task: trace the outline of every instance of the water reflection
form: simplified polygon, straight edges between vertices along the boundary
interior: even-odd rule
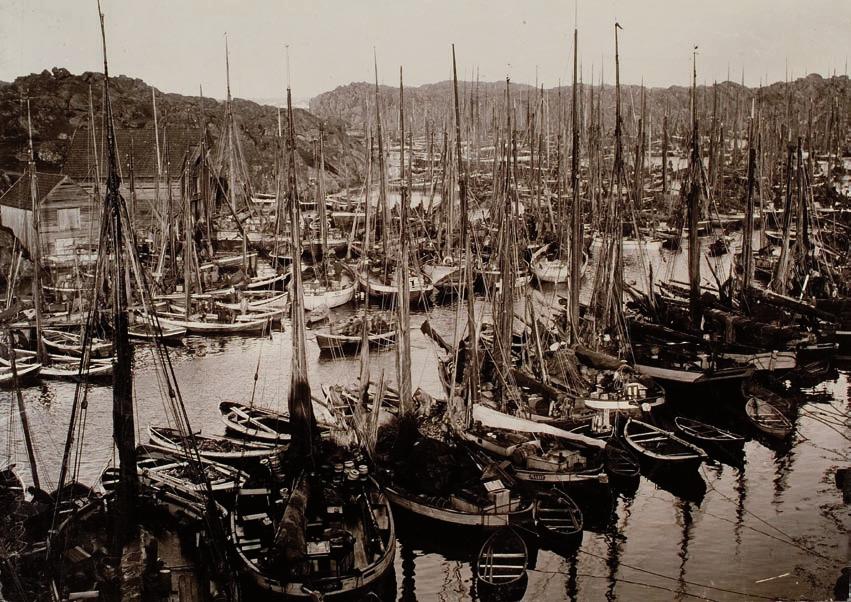
[[[678,521],[681,527],[681,534],[679,556],[680,560],[680,564],[678,576],[678,590],[677,588],[678,600],[687,594],[686,573],[686,565],[689,558],[688,547],[692,537],[692,530],[693,520],[691,503],[683,500],[679,500],[676,505],[679,512],[679,517]]]

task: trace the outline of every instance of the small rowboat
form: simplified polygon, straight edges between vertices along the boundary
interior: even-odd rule
[[[65,361],[59,361],[51,360],[51,363],[42,366],[40,376],[44,378],[48,378],[78,380],[83,380],[106,377],[112,375],[113,369],[111,360],[92,360],[88,366],[80,373],[80,362],[79,358],[72,358]]]
[[[782,412],[769,402],[760,398],[755,396],[751,396],[745,406],[746,415],[753,425],[762,432],[777,438],[785,438],[791,434],[793,426],[789,420],[784,416]]]
[[[226,401],[220,404],[221,417],[228,431],[242,437],[268,442],[279,443],[288,443],[291,438],[289,415],[262,407],[250,406],[238,402]]]
[[[677,416],[674,421],[677,429],[683,436],[702,445],[712,445],[725,448],[740,447],[744,445],[745,439],[741,436],[709,424],[685,417]]]
[[[242,440],[226,437],[214,437],[195,434],[194,438],[201,457],[216,461],[229,462],[239,462],[245,460],[258,460],[271,457],[280,451],[283,447],[265,442]],[[174,452],[183,453],[188,443],[185,436],[177,430],[169,427],[156,426],[150,425],[149,430],[150,441],[155,445]]]
[[[82,354],[82,346],[83,340],[80,334],[50,329],[44,329],[42,333],[42,340],[47,347],[67,355],[73,355],[78,356]],[[104,340],[93,337],[90,342],[91,354],[92,357],[106,357],[112,355],[112,343]]]
[[[607,442],[605,450],[605,467],[607,472],[611,477],[625,480],[638,479],[640,475],[640,466],[634,457],[615,440],[611,440]]]
[[[147,340],[151,340],[158,339],[162,341],[178,341],[187,334],[187,329],[182,327],[160,325],[159,328],[147,321],[139,321],[131,325],[128,329],[129,336],[134,339]]]
[[[484,543],[479,553],[476,566],[477,585],[480,589],[480,596],[489,594],[509,597],[509,590],[513,593],[519,590],[525,590],[527,578],[528,549],[524,541],[517,532],[507,527],[495,531]]]
[[[186,452],[182,453],[151,446],[137,446],[137,469],[141,484],[160,490],[164,490],[174,494],[187,501],[203,503],[207,490],[207,480],[214,494],[233,492],[249,478],[247,473],[233,467],[202,458],[200,467],[188,459]],[[101,484],[106,491],[112,491],[119,480],[118,468],[108,468],[102,475]]]
[[[533,513],[535,526],[540,537],[550,546],[560,550],[577,546],[582,541],[583,527],[583,517],[580,508],[572,498],[558,489],[538,493],[535,501],[535,505]]]
[[[706,457],[706,453],[700,448],[673,434],[646,423],[629,418],[624,429],[624,438],[628,446],[639,454],[640,458],[671,468],[696,468]]]
[[[16,365],[16,374],[18,382],[28,377],[35,377],[39,375],[43,367],[41,363],[35,363],[31,364],[27,363],[23,363]],[[2,367],[0,370],[0,386],[6,386],[11,385],[14,379],[11,367]]]
[[[328,332],[316,332],[316,340],[320,350],[341,352],[346,351],[355,351],[359,350],[362,343],[362,337],[336,334]],[[396,330],[383,333],[368,334],[368,340],[370,345],[379,347],[388,346],[394,343],[396,338]]]
[[[185,328],[190,334],[209,335],[223,335],[253,333],[261,332],[267,329],[269,323],[269,319],[264,319],[244,321],[239,321],[230,323],[217,321],[187,320],[177,317],[177,314],[168,315],[158,314],[159,318],[160,324],[164,326]]]

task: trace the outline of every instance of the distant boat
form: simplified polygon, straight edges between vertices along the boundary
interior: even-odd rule
[[[477,586],[480,588],[479,597],[485,597],[492,596],[496,597],[515,598],[525,590],[527,578],[528,549],[522,537],[514,530],[506,527],[498,530],[491,534],[482,547],[479,553],[476,565]]]
[[[639,454],[641,458],[671,468],[697,468],[706,457],[706,453],[700,448],[673,434],[646,423],[629,418],[624,428],[624,438],[628,446]]]
[[[793,426],[789,420],[784,416],[782,412],[769,402],[760,398],[752,395],[748,400],[745,406],[746,415],[751,422],[756,428],[765,433],[774,437],[782,439],[788,437],[793,430]]]

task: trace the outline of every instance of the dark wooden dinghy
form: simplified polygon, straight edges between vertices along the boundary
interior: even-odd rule
[[[266,442],[242,440],[226,437],[215,437],[196,434],[194,436],[201,457],[222,462],[239,462],[245,460],[258,460],[270,457],[281,451],[282,446]],[[169,427],[150,425],[149,430],[149,436],[152,443],[157,446],[180,453],[185,449],[185,436],[177,430]]]
[[[748,400],[745,406],[745,411],[748,418],[755,427],[761,431],[776,438],[784,438],[790,435],[794,427],[784,414],[772,404],[767,401],[755,396],[751,396]]]
[[[541,492],[536,495],[534,511],[534,524],[539,535],[545,543],[556,549],[574,548],[581,542],[583,531],[583,516],[579,507],[573,499],[561,490],[555,488],[548,491]]]
[[[629,418],[624,429],[624,438],[628,446],[633,450],[638,453],[641,459],[664,465],[670,468],[696,468],[706,457],[706,453],[700,448],[673,434],[646,423]]]
[[[483,545],[479,553],[476,565],[477,584],[480,589],[480,595],[493,595],[508,596],[508,592],[521,588],[525,589],[527,574],[528,549],[522,537],[513,529],[506,527],[493,532]]]
[[[718,447],[731,448],[739,447],[743,446],[745,441],[744,437],[709,424],[686,417],[678,416],[674,422],[677,429],[683,436],[701,445],[713,445]]]
[[[637,479],[640,475],[640,466],[635,457],[616,440],[611,440],[607,442],[604,452],[605,454],[605,467],[607,472],[612,478],[625,479]]]

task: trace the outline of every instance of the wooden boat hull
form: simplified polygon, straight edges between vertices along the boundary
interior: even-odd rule
[[[702,448],[713,447],[717,449],[741,449],[745,442],[744,437],[739,436],[719,428],[679,416],[675,418],[674,423],[677,430],[683,437],[695,443]]]
[[[456,526],[489,529],[494,529],[520,523],[532,516],[532,504],[514,509],[496,509],[492,512],[464,512],[456,509],[436,506],[425,501],[406,494],[390,485],[385,485],[384,490],[389,500],[394,506],[422,517],[442,523]]]
[[[265,458],[269,458],[282,451],[286,447],[269,445],[257,446],[245,441],[244,447],[237,451],[218,451],[206,449],[199,445],[199,453],[201,457],[216,461],[232,463],[252,460],[257,461]],[[149,426],[149,437],[152,444],[173,452],[182,453],[184,449],[180,444],[174,441],[154,426]],[[196,435],[196,440],[204,440]]]
[[[183,320],[169,317],[159,316],[159,321],[163,325],[171,327],[183,328],[191,334],[204,335],[235,335],[253,333],[259,333],[268,329],[269,325],[269,319],[239,321],[231,323],[224,323],[191,321]]]
[[[629,419],[624,429],[623,437],[626,444],[641,460],[666,469],[696,469],[706,457],[706,453],[698,447],[670,433],[634,419]],[[660,449],[659,443],[665,443],[665,449]]]
[[[523,539],[512,528],[503,528],[492,533],[480,550],[477,560],[476,569],[477,585],[480,597],[497,596],[514,598],[525,591],[527,576],[528,549]]]
[[[356,272],[358,282],[362,289],[368,291],[370,297],[383,300],[389,302],[396,302],[398,297],[398,287],[394,285],[388,285],[375,278],[365,275],[361,269]],[[424,277],[421,279],[416,277],[415,281],[409,289],[408,302],[412,305],[421,304],[432,296],[435,290],[433,284]]]
[[[379,502],[371,501],[372,507],[382,506],[387,508],[387,545],[380,557],[358,573],[339,577],[323,577],[310,582],[301,581],[297,578],[280,578],[261,571],[256,561],[249,556],[244,540],[240,539],[236,512],[232,512],[230,516],[231,538],[240,561],[240,571],[260,589],[289,599],[300,600],[332,599],[355,596],[377,586],[390,569],[395,558],[395,525],[392,512],[389,511],[389,504],[384,493],[378,493]],[[371,477],[369,481],[376,491],[380,491],[377,484]]]
[[[793,430],[793,425],[778,409],[768,402],[760,399],[755,396],[751,396],[746,403],[745,408],[746,415],[753,425],[755,427],[762,432],[778,439],[783,439],[789,436]]]
[[[362,342],[362,337],[331,334],[331,333],[316,332],[315,334],[317,343],[321,351],[350,351],[355,352],[360,349]],[[396,339],[396,330],[385,333],[372,334],[368,335],[368,341],[371,346],[376,346],[380,347],[392,345]]]

